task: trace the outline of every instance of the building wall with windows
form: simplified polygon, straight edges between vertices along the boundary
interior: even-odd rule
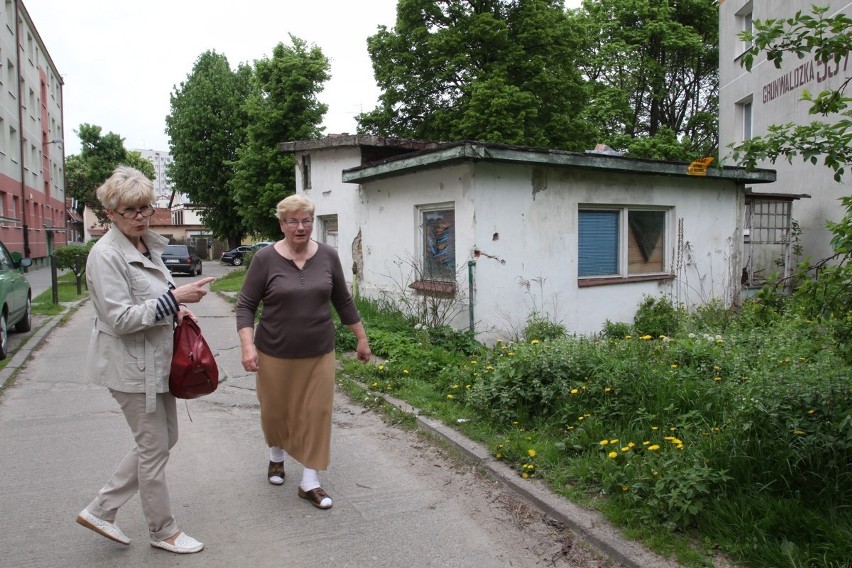
[[[33,258],[37,264],[44,262],[55,246],[65,244],[66,210],[65,204],[62,79],[21,0],[1,0],[0,5],[0,238],[9,250]]]
[[[154,189],[157,199],[156,203],[157,207],[168,207],[172,197],[172,193],[174,186],[167,173],[169,165],[172,163],[172,157],[168,151],[144,149],[137,149],[133,151],[139,152],[142,157],[150,161],[154,167],[155,172]]]
[[[815,95],[821,91],[840,87],[852,74],[852,64],[847,56],[836,64],[823,65],[809,55],[801,59],[793,54],[785,56],[781,67],[777,68],[762,55],[755,62],[750,73],[741,64],[742,56],[749,46],[738,38],[737,34],[752,27],[755,20],[782,19],[794,16],[797,11],[808,14],[812,4],[830,7],[828,16],[841,12],[852,16],[852,3],[847,0],[827,0],[819,2],[808,0],[721,0],[720,5],[720,103],[720,156],[730,164],[730,146],[752,137],[766,134],[770,126],[790,123],[805,124],[822,117],[809,116],[810,104],[801,100],[805,89]],[[819,163],[814,165],[795,158],[791,164],[782,159],[774,164],[766,162],[760,166],[777,169],[777,182],[752,188],[754,192],[797,195],[807,194],[811,197],[799,200],[793,205],[792,218],[799,223],[804,254],[815,259],[827,258],[833,252],[830,244],[831,234],[825,227],[827,220],[838,221],[844,213],[838,198],[852,193],[848,180],[842,183],[834,182],[832,170]]]
[[[716,300],[728,305],[738,301],[742,266],[742,215],[747,181],[756,184],[774,180],[774,173],[765,169],[750,173],[737,168],[710,169],[702,176],[689,175],[690,165],[459,141],[369,163],[351,149],[306,148],[298,152],[311,154],[311,190],[299,190],[317,203],[317,219],[336,215],[338,248],[345,271],[351,262],[358,267],[358,290],[364,295],[417,305],[436,305],[434,299],[456,297],[456,309],[451,320],[456,328],[472,327],[485,342],[513,336],[534,312],[579,333],[599,333],[607,320],[630,322],[644,296],[664,295],[677,304],[693,307]],[[314,239],[323,240],[321,223],[314,226]]]

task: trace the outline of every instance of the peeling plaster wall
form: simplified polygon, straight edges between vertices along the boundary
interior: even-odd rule
[[[636,175],[476,162],[423,171],[364,183],[360,200],[364,263],[361,291],[371,295],[402,290],[410,275],[405,272],[406,260],[420,256],[418,206],[445,203],[454,203],[456,219],[456,265],[462,268],[457,279],[467,298],[467,260],[476,260],[474,312],[479,338],[488,341],[510,337],[522,329],[527,318],[534,310],[564,324],[571,332],[598,333],[606,320],[630,322],[643,296],[665,294],[674,301],[693,305],[718,298],[724,301],[733,296],[732,279],[738,281],[740,236],[737,222],[743,196],[734,183],[694,178]],[[678,280],[624,283],[580,288],[577,282],[577,210],[580,205],[646,205],[671,207],[666,237],[667,266],[675,265],[678,222],[681,218],[686,251]],[[467,327],[467,311],[456,322],[457,327]],[[341,242],[348,242],[341,230]]]
[[[355,167],[361,164],[361,150],[354,146],[343,146],[295,153],[296,167],[296,181],[297,193],[304,195],[316,204],[316,218],[337,215],[338,222],[338,251],[347,281],[352,284],[353,244],[361,228],[359,213],[360,190],[358,185],[341,182],[341,173],[343,169]],[[311,155],[311,189],[303,190],[302,156],[307,153]],[[313,237],[319,241],[320,223],[314,223]]]

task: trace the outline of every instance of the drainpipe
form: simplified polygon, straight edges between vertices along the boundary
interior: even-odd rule
[[[19,1],[16,0],[14,13],[15,23],[15,37],[17,75],[16,79],[17,83],[17,92],[19,125],[19,155],[21,179],[20,191],[21,193],[21,202],[23,253],[23,257],[29,258],[30,254],[29,240],[26,207],[26,182],[24,137],[25,138],[22,92],[21,87],[22,76],[21,65],[21,51],[23,48],[22,44],[20,19],[19,10]]]
[[[475,333],[474,318],[474,268],[476,265],[476,260],[469,260],[467,264],[468,268],[468,279],[469,301],[469,329],[471,333]]]

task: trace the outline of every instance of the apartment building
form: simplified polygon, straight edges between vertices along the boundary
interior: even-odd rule
[[[55,247],[66,243],[66,211],[64,169],[63,81],[22,1],[18,0],[3,0],[0,4],[0,238],[10,251],[32,258],[38,264],[44,263]]]
[[[754,21],[791,18],[798,12],[810,15],[812,4],[829,7],[828,16],[843,13],[852,16],[852,1],[844,0],[721,0],[719,5],[720,21],[720,65],[719,70],[720,156],[730,165],[730,146],[752,137],[766,134],[770,126],[790,123],[807,124],[814,120],[833,120],[808,114],[810,103],[800,100],[806,90],[815,95],[824,90],[838,88],[852,76],[852,65],[847,57],[836,63],[822,64],[810,54],[800,60],[795,54],[786,55],[780,68],[760,55],[749,72],[742,65],[742,56],[750,46],[738,37],[739,32],[752,29]],[[777,181],[749,189],[744,214],[746,255],[751,263],[743,279],[747,284],[760,285],[761,278],[778,269],[775,259],[791,255],[791,242],[801,244],[804,255],[816,260],[832,255],[831,234],[825,227],[827,220],[839,221],[844,213],[838,198],[852,193],[849,180],[839,183],[833,180],[833,170],[819,163],[814,165],[795,157],[791,164],[781,158],[775,163],[763,162],[759,166],[777,170]],[[801,235],[791,234],[789,220],[799,225]]]
[[[168,151],[161,150],[141,149],[135,149],[134,151],[139,152],[142,157],[148,160],[153,164],[155,173],[154,188],[157,198],[156,207],[168,207],[172,198],[173,184],[167,174],[168,168],[172,161],[172,157]]]

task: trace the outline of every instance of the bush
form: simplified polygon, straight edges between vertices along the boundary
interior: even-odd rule
[[[667,298],[661,297],[657,299],[647,296],[640,304],[634,319],[634,329],[638,335],[650,335],[655,337],[672,335],[677,330],[678,326],[679,313]]]

